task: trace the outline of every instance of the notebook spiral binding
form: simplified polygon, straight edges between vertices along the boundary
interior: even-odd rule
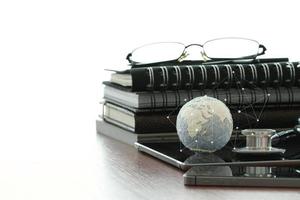
[[[236,64],[214,65],[186,65],[164,66],[153,66],[145,68],[132,69],[133,79],[133,84],[136,91],[166,90],[187,89],[211,89],[217,87],[225,88],[236,87],[249,87],[253,86],[262,87],[276,87],[283,86],[290,87],[296,85],[300,85],[300,62],[286,62],[284,63],[271,63],[249,64]],[[145,80],[141,75],[146,76]]]
[[[190,100],[198,96],[202,96],[207,95],[218,99],[222,101],[226,104],[232,107],[236,107],[240,108],[250,106],[254,107],[269,106],[273,106],[280,107],[284,105],[285,107],[289,107],[300,104],[300,97],[295,95],[295,92],[299,92],[300,90],[294,91],[295,88],[283,87],[277,87],[279,88],[248,89],[250,88],[240,89],[236,89],[232,88],[226,89],[219,89],[198,91],[192,90],[174,90],[172,91],[162,90],[158,92],[156,91],[150,91],[150,108],[155,109],[159,108],[164,109],[172,107],[181,107],[185,103]],[[174,101],[173,104],[168,100],[171,96]]]
[[[195,91],[204,95],[206,90],[211,90],[214,97],[218,98],[225,95],[226,103],[230,104],[235,103],[239,105],[244,104],[247,99],[250,103],[259,101],[257,94],[257,88],[261,89],[264,96],[266,96],[264,104],[268,104],[270,99],[268,97],[269,94],[268,87],[272,88],[272,95],[277,96],[271,102],[279,105],[283,98],[281,92],[281,88],[286,88],[288,96],[288,100],[287,104],[292,105],[295,101],[294,94],[292,86],[300,86],[300,62],[286,62],[284,63],[271,63],[249,64],[202,65],[187,65],[161,66],[157,67],[153,66],[146,68],[147,86],[146,84],[147,92],[151,93],[150,102],[151,100],[151,108],[157,108],[157,92],[160,93],[162,100],[162,107],[169,107],[168,95],[167,93],[171,90],[174,94],[176,105],[180,105],[183,103],[181,98],[182,90],[184,90],[187,95],[187,101],[195,97]],[[232,100],[232,91],[238,92],[237,100]],[[243,89],[247,87],[247,92]],[[262,95],[260,91],[259,95]]]

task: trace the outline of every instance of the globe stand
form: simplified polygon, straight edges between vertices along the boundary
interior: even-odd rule
[[[285,149],[276,148],[272,147],[272,137],[276,132],[275,130],[271,129],[244,129],[246,130],[242,130],[242,134],[246,136],[246,147],[240,148],[234,148],[233,151],[234,152],[241,154],[268,154],[266,155],[273,154],[283,154],[285,151]]]

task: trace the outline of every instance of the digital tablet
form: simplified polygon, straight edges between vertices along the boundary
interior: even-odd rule
[[[185,185],[215,186],[236,186],[240,187],[244,186],[261,187],[300,187],[300,167],[283,167],[277,166],[273,167],[269,166],[249,166],[246,165],[242,166],[201,166],[193,167],[186,172],[183,176]]]
[[[229,142],[225,147],[220,150],[213,153],[196,153],[186,148],[179,142],[166,142],[144,143],[136,142],[135,147],[140,151],[145,153],[185,171],[192,167],[199,166],[300,166],[300,137],[295,137],[295,138],[284,141],[280,143],[277,147],[285,148],[286,150],[284,154],[261,154],[257,155],[253,154],[249,155],[235,153],[232,148],[240,147],[245,145],[245,140],[242,138],[235,140]]]

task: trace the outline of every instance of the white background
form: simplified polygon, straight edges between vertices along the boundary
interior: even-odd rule
[[[238,36],[256,39],[268,48],[267,56],[287,56],[294,60],[300,60],[300,31],[299,27],[300,11],[297,1],[225,1],[157,0],[146,1],[138,0],[117,1],[75,0],[28,1],[2,0],[0,4],[0,199],[92,199],[95,191],[95,146],[95,120],[98,114],[101,97],[101,81],[108,78],[103,68],[116,68],[126,66],[125,57],[127,53],[136,47],[149,42],[174,41],[186,43],[200,43],[215,37]]]

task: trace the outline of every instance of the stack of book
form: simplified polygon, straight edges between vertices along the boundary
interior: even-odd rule
[[[109,81],[104,82],[104,96],[105,102],[102,116],[103,120],[97,120],[97,132],[117,139],[127,143],[132,144],[136,141],[150,142],[157,141],[174,141],[178,140],[176,132],[176,120],[177,114],[181,106],[186,102],[196,97],[206,95],[214,97],[224,102],[229,108],[232,114],[234,125],[234,131],[239,131],[246,128],[261,128],[284,129],[294,127],[297,118],[300,116],[300,62],[267,62],[265,63],[239,64],[228,64],[206,65],[197,64],[157,65],[134,67],[130,69],[113,73]]]

